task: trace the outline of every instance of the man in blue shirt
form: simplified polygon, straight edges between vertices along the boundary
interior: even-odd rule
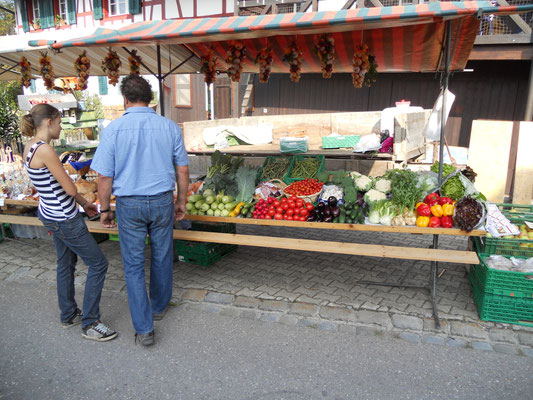
[[[154,344],[154,322],[163,318],[172,294],[173,240],[173,221],[183,219],[185,214],[186,196],[189,180],[188,159],[180,129],[175,122],[158,115],[148,105],[152,98],[151,85],[143,78],[136,75],[129,75],[122,80],[120,87],[126,111],[122,117],[110,123],[103,133],[91,166],[98,174],[98,190],[101,206],[101,223],[106,227],[115,227],[114,216],[109,206],[111,193],[116,196],[116,208],[121,250],[131,316],[136,333],[135,340],[146,346]],[[145,282],[145,241],[148,233],[151,241],[150,286],[150,299],[147,294]],[[177,182],[178,194],[176,202],[173,193]]]

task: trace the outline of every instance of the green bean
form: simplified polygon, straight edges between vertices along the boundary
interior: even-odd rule
[[[311,178],[315,176],[318,171],[320,164],[320,158],[303,158],[303,159],[295,161],[293,168],[290,175],[291,178]]]
[[[285,175],[288,169],[290,163],[287,158],[281,158],[277,159],[270,159],[264,167],[261,175],[261,179],[273,179],[275,178],[282,179]]]

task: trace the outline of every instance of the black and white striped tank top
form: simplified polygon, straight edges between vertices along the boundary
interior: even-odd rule
[[[31,161],[35,152],[40,145],[45,144],[44,140],[33,144],[27,155],[26,164],[26,169],[33,184],[37,190],[39,195],[39,211],[44,218],[55,221],[62,221],[73,218],[78,214],[78,209],[74,197],[68,195],[52,174],[47,167],[36,169],[30,167]]]

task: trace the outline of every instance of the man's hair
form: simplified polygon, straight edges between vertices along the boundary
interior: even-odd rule
[[[149,82],[144,78],[138,75],[128,75],[121,81],[120,88],[121,94],[130,102],[135,103],[139,103],[139,102],[147,104],[151,102],[153,96],[151,86]]]

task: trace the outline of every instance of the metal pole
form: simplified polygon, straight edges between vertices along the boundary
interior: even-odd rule
[[[525,112],[524,121],[532,121],[533,119],[533,59],[531,59],[530,62],[530,66],[529,85],[528,94]]]
[[[165,116],[165,108],[164,96],[163,79],[161,68],[161,53],[160,46],[159,43],[156,47],[157,51],[157,58],[158,74],[157,76],[159,84],[159,98],[160,110],[161,116]]]

